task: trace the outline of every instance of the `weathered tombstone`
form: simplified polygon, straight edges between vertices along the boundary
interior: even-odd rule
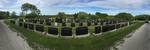
[[[62,28],[61,29],[61,35],[64,36],[72,36],[72,28],[66,27]]]
[[[76,29],[76,35],[81,35],[88,34],[88,28],[86,27],[79,27],[77,28]]]
[[[44,26],[40,25],[36,25],[36,30],[42,32],[44,32]]]
[[[58,35],[58,28],[50,27],[48,29],[48,33],[54,35]]]
[[[101,33],[102,29],[101,30],[101,26],[97,26],[96,28],[95,26],[95,34]]]

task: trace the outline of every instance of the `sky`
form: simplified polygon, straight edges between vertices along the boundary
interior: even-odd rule
[[[10,12],[14,11],[18,13],[18,15],[21,11],[21,5],[25,3],[29,3],[35,5],[40,9],[42,14],[45,15],[54,15],[58,13],[59,12],[65,12],[67,14],[71,14],[79,12],[85,12],[94,14],[96,12],[106,13],[111,15],[115,15],[121,12],[125,12],[130,13],[134,15],[145,14],[150,14],[150,0],[0,0],[0,11],[12,11]]]

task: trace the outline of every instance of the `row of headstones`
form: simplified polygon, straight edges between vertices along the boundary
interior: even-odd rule
[[[42,24],[46,23],[101,23],[102,25],[105,24],[114,24],[122,22],[123,22],[125,21],[113,20],[107,20],[105,19],[106,20],[102,19],[104,20],[101,19],[97,20],[99,19],[95,20],[97,19],[93,20],[83,20],[85,21],[81,20],[77,19],[68,19],[66,20],[71,22],[66,22],[65,20],[57,18],[55,19],[48,18],[50,19],[23,19],[25,20],[21,19],[20,18],[21,21],[28,22],[37,23]],[[83,21],[83,22],[80,22],[82,21]]]
[[[73,27],[80,26],[88,26],[95,25],[93,26],[100,25],[104,25],[115,24],[120,23],[122,22],[118,22],[112,21],[114,22],[109,21],[105,22],[107,21],[95,22],[86,22],[82,23],[84,22],[76,23],[73,22],[69,23],[65,23],[67,22],[60,23],[47,21],[44,22],[44,20],[40,20],[39,23],[37,19],[36,21],[34,20],[30,20],[32,21],[28,20],[27,20],[24,22],[29,21],[30,21],[30,22],[30,23],[34,23],[47,25],[52,26],[59,26],[57,25],[62,26],[69,26]]]
[[[67,36],[73,36],[73,34],[78,35],[76,36],[80,35],[84,35],[89,33],[90,28],[86,27],[76,27],[75,30],[71,27],[61,27],[59,32],[59,28],[55,27],[51,27],[47,26],[39,25],[28,23],[21,23],[20,21],[19,26],[21,26],[25,28],[32,29],[30,30],[35,30],[41,32],[47,32],[49,34],[54,35]],[[92,33],[99,34],[100,33],[109,31],[123,27],[129,25],[126,23],[124,24],[110,25],[99,26],[95,26],[94,32]],[[47,30],[49,31],[45,31],[46,28],[49,28]],[[76,32],[73,32],[74,31]]]

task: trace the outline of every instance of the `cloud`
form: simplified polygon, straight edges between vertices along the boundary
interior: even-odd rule
[[[124,12],[129,12],[133,13],[132,12],[136,13],[136,12],[138,13],[144,11],[143,13],[148,13],[147,9],[148,10],[150,10],[150,0],[0,0],[0,10],[9,10],[14,11],[12,10],[16,11],[17,9],[17,12],[21,11],[20,8],[22,4],[26,3],[30,3],[37,6],[40,10],[41,8],[42,13],[45,14],[55,14],[60,11],[68,12],[69,13],[73,13],[81,11],[89,12],[93,12],[91,13],[98,11],[98,12],[102,12],[106,13],[106,12],[111,14],[114,13],[126,11]]]

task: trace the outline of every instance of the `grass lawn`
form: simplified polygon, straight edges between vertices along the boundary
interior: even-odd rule
[[[113,32],[108,32],[101,34],[103,35],[97,36],[91,36],[84,38],[73,38],[69,39],[59,38],[55,38],[46,36],[39,34],[37,34],[37,33],[26,29],[21,27],[19,27],[10,23],[7,21],[4,22],[10,26],[10,28],[12,28],[19,32],[25,37],[27,37],[24,39],[26,39],[31,47],[36,48],[37,44],[46,48],[49,48],[51,50],[55,49],[56,50],[107,50],[112,46],[118,41],[125,37],[125,36],[131,32],[135,31],[137,29],[142,25],[145,23],[140,22],[136,22],[136,23],[131,25],[127,27],[125,27],[121,29],[119,29]]]

